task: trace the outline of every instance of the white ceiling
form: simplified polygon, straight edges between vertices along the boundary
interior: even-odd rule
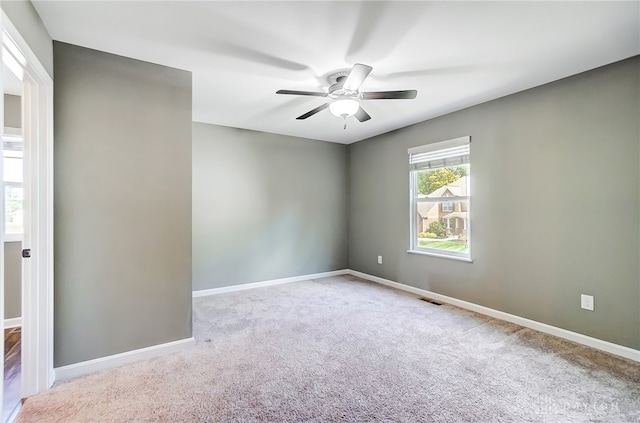
[[[343,143],[350,143],[640,54],[640,2],[425,2],[288,2],[82,1],[33,1],[36,8],[53,39],[193,72],[193,121]],[[373,66],[373,71],[361,87],[361,91],[417,89],[419,94],[415,100],[360,100],[372,119],[361,124],[352,116],[345,131],[342,120],[325,110],[303,121],[294,118],[328,101],[324,98],[275,95],[277,89],[327,90],[325,76],[335,70],[348,69],[357,62]]]

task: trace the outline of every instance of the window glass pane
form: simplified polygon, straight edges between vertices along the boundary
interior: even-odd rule
[[[458,166],[446,167],[435,169],[421,170],[416,172],[416,186],[418,197],[468,196],[469,194],[468,185],[470,173],[470,164],[466,164]]]
[[[15,186],[5,186],[5,230],[6,234],[23,234],[23,188]]]
[[[419,248],[426,248],[444,251],[453,251],[463,253],[469,253],[468,238],[468,218],[469,204],[468,200],[460,200],[453,202],[442,201],[430,202],[416,202],[416,229],[417,239],[416,246]]]
[[[3,164],[4,165],[3,172],[3,180],[7,182],[23,182],[23,160],[20,158],[3,157]]]

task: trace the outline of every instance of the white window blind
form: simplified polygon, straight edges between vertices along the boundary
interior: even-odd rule
[[[426,145],[409,149],[408,152],[410,156],[410,166],[411,170],[420,170],[462,165],[470,162],[470,137],[462,137],[455,139]]]

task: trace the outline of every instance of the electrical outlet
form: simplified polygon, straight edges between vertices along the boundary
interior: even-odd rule
[[[582,294],[581,297],[581,308],[586,310],[593,311],[594,311],[594,297],[589,295]]]
[[[377,259],[378,264],[382,264],[382,260],[383,260],[381,255],[379,255]]]

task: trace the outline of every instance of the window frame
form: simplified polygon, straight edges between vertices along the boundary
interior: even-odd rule
[[[415,147],[408,150],[409,158],[409,170],[410,236],[408,253],[472,262],[471,221],[471,178],[467,182],[467,196],[448,196],[419,198],[417,176],[420,171],[465,165],[471,165],[471,136],[462,137]],[[418,206],[420,202],[436,203],[440,209],[447,202],[451,203],[454,212],[456,203],[466,202],[467,206],[466,229],[467,253],[451,251],[419,246]],[[457,156],[461,162],[448,164],[446,160],[442,160],[442,164],[431,167],[431,163],[426,167],[421,167],[421,160],[413,158],[420,154],[430,154],[444,150],[458,147],[462,148],[466,145],[466,154],[453,156],[455,161]]]

